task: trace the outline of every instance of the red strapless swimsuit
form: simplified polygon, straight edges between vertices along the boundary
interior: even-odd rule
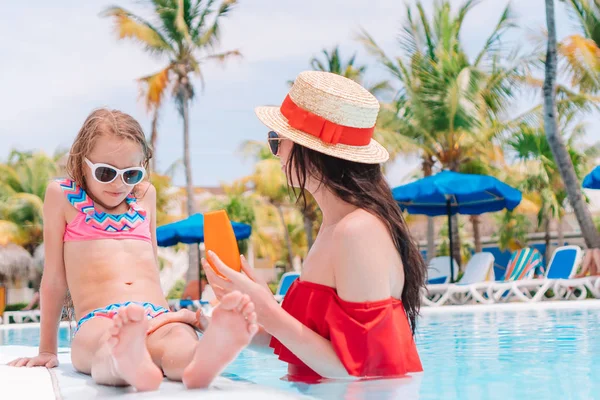
[[[334,288],[297,279],[288,290],[282,305],[285,310],[305,325],[326,339],[330,340],[336,353],[350,375],[364,377],[393,377],[404,376],[408,373],[423,372],[422,366],[402,302],[393,298],[379,301],[359,303],[345,301],[340,298]],[[276,339],[272,338],[270,345],[279,359],[288,363],[289,378],[294,380],[313,381],[322,378],[311,369]]]

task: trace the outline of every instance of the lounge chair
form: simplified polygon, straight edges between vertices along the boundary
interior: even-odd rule
[[[428,272],[427,283],[423,296],[423,302],[427,305],[435,305],[447,288],[450,283],[450,256],[441,256],[431,259],[427,268]],[[454,276],[458,276],[458,267],[456,261],[453,259]]]
[[[554,283],[553,287],[556,297],[563,299],[573,299],[582,300],[587,297],[587,291],[589,290],[595,298],[600,298],[600,276],[588,276],[580,278],[572,278],[576,274],[574,270],[571,275],[567,277],[561,277]],[[578,267],[583,257],[581,256],[576,267]],[[578,289],[579,291],[579,295],[575,294]],[[584,252],[580,251],[581,255]]]
[[[12,317],[13,321],[18,324],[28,322],[40,322],[40,316],[41,314],[39,309],[34,310],[22,311],[14,311],[4,312],[2,322],[4,324],[10,324],[10,318]]]
[[[455,304],[464,304],[471,300],[479,302],[486,302],[486,300],[478,290],[485,289],[484,281],[485,282],[493,279],[494,256],[490,253],[486,252],[482,252],[473,255],[465,267],[465,271],[459,282],[452,284],[446,284],[428,285],[429,296],[433,295],[438,297],[433,300],[426,296],[423,299],[424,304],[432,306],[440,306],[448,302]]]
[[[279,283],[277,290],[275,294],[275,298],[278,302],[282,302],[287,292],[291,286],[294,281],[299,278],[300,274],[296,272],[288,272],[283,274]]]
[[[555,285],[562,280],[567,280],[574,276],[581,262],[582,256],[582,250],[577,246],[562,246],[555,250],[543,278],[539,279],[523,279],[504,284],[497,284],[496,289],[495,298],[498,302],[500,290],[507,288],[509,289],[509,294],[504,296],[505,300],[513,297],[525,302],[537,302],[543,300],[549,289],[554,289],[554,294],[553,299],[565,296],[555,290]],[[585,297],[585,289],[582,290]],[[578,288],[582,285],[576,285]]]
[[[450,279],[450,256],[439,256],[441,257],[436,257],[430,260],[428,267],[428,278],[427,285],[433,285],[444,284],[449,283]],[[455,260],[453,260],[454,276],[456,277],[458,273],[458,266]]]
[[[505,273],[504,281],[500,282],[494,282],[489,285],[487,292],[487,297],[493,302],[501,302],[510,300],[514,295],[521,300],[530,299],[521,293],[518,289],[512,290],[519,287],[515,282],[526,281],[525,285],[535,282],[539,283],[541,281],[533,279],[536,270],[543,270],[543,258],[541,253],[536,249],[527,247],[513,252]]]

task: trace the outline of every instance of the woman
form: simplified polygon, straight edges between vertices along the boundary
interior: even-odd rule
[[[424,284],[426,267],[417,247],[412,241],[399,208],[393,199],[379,164],[388,160],[388,152],[372,136],[380,104],[369,92],[353,81],[334,74],[313,71],[300,73],[281,107],[261,107],[256,110],[259,119],[272,130],[268,136],[270,148],[281,161],[282,170],[301,198],[307,190],[313,195],[323,213],[323,222],[316,240],[305,260],[301,277],[290,287],[281,308],[265,284],[256,277],[242,257],[244,275],[226,267],[213,252],[208,254],[209,261],[228,279],[220,278],[204,259],[203,265],[210,283],[218,297],[235,289],[248,294],[255,305],[258,321],[262,328],[253,342],[254,347],[272,347],[281,360],[289,363],[288,373],[292,379],[311,380],[322,378],[381,377],[401,376],[423,370],[413,338],[420,305],[421,288]]]

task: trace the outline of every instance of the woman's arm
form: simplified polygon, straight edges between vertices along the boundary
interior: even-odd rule
[[[264,333],[260,333],[254,344],[260,350],[265,350],[271,335],[277,339],[312,369],[322,376],[329,378],[346,378],[350,377],[345,368],[335,353],[331,342],[308,328],[280,307],[271,293],[245,275],[229,268],[210,250],[208,256],[219,271],[227,280],[217,275],[208,264],[206,260],[201,260],[209,282],[217,282],[222,291],[226,293],[237,290],[249,295],[254,304],[259,323],[264,329]]]
[[[58,328],[67,290],[67,285],[63,253],[63,239],[65,228],[65,202],[62,190],[57,182],[51,182],[48,186],[45,197],[43,213],[44,233],[44,249],[45,253],[44,270],[40,290],[41,328],[39,352],[57,354],[57,338]]]
[[[336,243],[331,249],[336,288],[339,296],[344,300],[350,302],[361,302],[382,300],[390,297],[390,277],[394,276],[399,279],[403,279],[400,271],[392,275],[392,268],[402,269],[400,259],[386,227],[376,218],[365,212],[355,218],[349,218],[339,223],[331,243]],[[203,259],[204,268],[210,282],[222,288],[224,292],[238,290],[249,295],[254,303],[259,325],[263,326],[266,332],[276,338],[305,364],[320,375],[327,378],[352,378],[337,355],[331,342],[310,329],[279,306],[270,293],[245,275],[232,270],[228,267],[213,253],[208,252],[212,262],[227,279],[220,278]]]

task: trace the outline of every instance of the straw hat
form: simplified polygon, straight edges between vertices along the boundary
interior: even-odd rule
[[[299,74],[281,106],[265,106],[256,108],[255,112],[260,120],[268,127],[282,136],[310,149],[335,157],[356,162],[372,164],[382,163],[390,159],[387,150],[372,138],[379,109],[379,102],[371,93],[352,80],[332,73],[316,71],[307,71]]]

